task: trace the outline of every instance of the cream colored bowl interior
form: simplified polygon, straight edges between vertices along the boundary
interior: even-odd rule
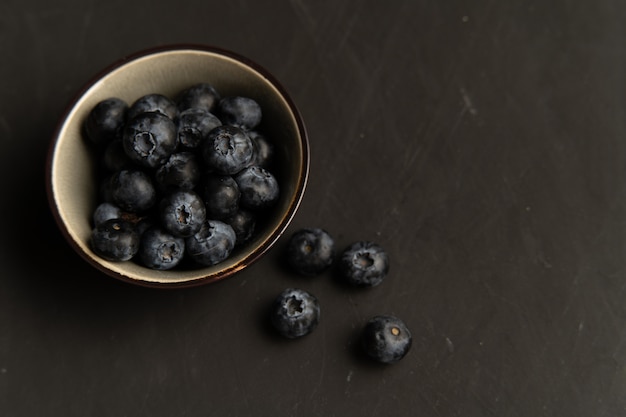
[[[91,85],[75,103],[60,126],[52,145],[49,162],[49,196],[58,222],[63,232],[77,252],[103,271],[120,279],[150,286],[186,286],[214,281],[233,274],[255,260],[275,242],[294,215],[303,193],[308,173],[308,149],[304,127],[293,105],[278,86],[260,71],[234,57],[209,50],[199,50],[191,48],[161,51],[135,58],[118,66]],[[281,190],[281,198],[263,228],[253,241],[233,253],[230,258],[216,266],[194,270],[155,271],[131,262],[109,262],[98,257],[90,250],[91,216],[97,202],[97,184],[94,173],[94,157],[91,149],[83,139],[81,130],[85,117],[97,102],[109,97],[119,97],[130,104],[142,95],[155,92],[172,97],[185,88],[199,82],[211,82],[222,96],[235,95],[246,95],[258,101],[263,108],[263,121],[260,128],[275,144],[279,163],[277,175]]]

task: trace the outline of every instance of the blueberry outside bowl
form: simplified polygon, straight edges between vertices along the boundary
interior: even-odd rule
[[[233,52],[214,47],[193,45],[177,45],[146,50],[125,58],[106,69],[80,91],[62,118],[51,142],[47,161],[46,182],[49,204],[61,232],[76,252],[97,269],[117,279],[142,286],[168,288],[195,286],[215,282],[235,274],[262,257],[282,235],[297,211],[305,190],[309,171],[309,146],[305,125],[296,106],[286,91],[268,71],[252,61]],[[260,223],[252,239],[234,251],[228,259],[210,267],[179,269],[160,271],[149,269],[133,261],[112,262],[102,259],[91,250],[89,242],[92,229],[92,213],[98,202],[98,186],[95,169],[96,161],[82,135],[82,126],[88,113],[97,102],[110,97],[118,97],[129,103],[146,94],[158,93],[173,97],[187,87],[200,82],[211,83],[222,96],[237,95],[247,96],[257,100],[263,110],[263,120],[260,128],[273,142],[275,147],[276,175],[280,188],[280,200]]]

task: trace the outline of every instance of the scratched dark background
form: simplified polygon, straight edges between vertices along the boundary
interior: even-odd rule
[[[41,416],[499,416],[626,417],[626,24],[626,3],[620,0],[572,1],[419,0],[395,1],[149,1],[5,0],[0,3],[0,171],[2,232],[0,243],[0,416]],[[63,241],[49,215],[44,190],[44,159],[55,125],[75,93],[99,70],[126,55],[153,46],[183,42],[204,43],[229,49],[253,59],[273,73],[291,93],[307,124],[312,154],[310,182],[302,206],[287,233],[306,225],[327,228],[341,247],[357,240],[375,240],[388,250],[392,263],[389,278],[378,288],[359,292],[336,285],[329,274],[312,279],[297,278],[280,267],[284,239],[262,260],[235,278],[201,288],[171,291],[143,289],[118,282],[93,270]],[[288,285],[304,288],[319,296],[323,318],[316,332],[299,341],[281,341],[266,328],[264,312],[271,298]],[[376,366],[359,355],[354,339],[365,320],[378,312],[401,316],[415,335],[410,355],[394,366]]]

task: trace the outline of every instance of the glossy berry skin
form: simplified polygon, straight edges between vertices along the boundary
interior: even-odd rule
[[[207,137],[210,131],[216,127],[223,125],[219,118],[213,114],[201,108],[190,108],[180,113],[177,121],[179,146],[191,150],[198,148]]]
[[[120,219],[110,219],[96,226],[92,231],[90,240],[91,248],[96,254],[104,259],[111,261],[127,261],[133,258],[136,254],[139,248],[140,239],[138,234],[135,230],[133,224],[127,221]]]
[[[177,105],[180,112],[184,111],[191,108],[198,108],[210,112],[214,111],[221,97],[217,90],[210,84],[205,83],[198,83],[187,88],[180,93],[177,99]]]
[[[209,175],[205,180],[203,186],[202,195],[207,211],[207,216],[213,219],[222,220],[235,214],[239,208],[240,190],[235,180],[230,176],[223,176]]]
[[[110,142],[119,137],[123,126],[125,122],[128,109],[127,103],[123,100],[115,97],[111,97],[97,103],[90,112],[86,118],[84,127],[87,138],[93,143],[97,145],[103,145]]]
[[[150,176],[143,171],[139,170],[121,170],[111,175],[108,184],[111,202],[118,206],[123,210],[134,213],[139,213],[144,212],[153,207],[156,202],[157,196],[153,181]]]
[[[253,99],[248,97],[234,96],[229,96],[221,99],[218,104],[217,114],[224,124],[235,126],[245,130],[251,130],[255,128],[260,124],[262,117],[262,113],[261,106]]]
[[[255,210],[265,209],[274,205],[279,198],[280,192],[278,183],[274,175],[265,169],[258,166],[250,166],[237,173],[234,178],[238,185],[241,192],[241,198],[240,202],[243,207]]]
[[[131,160],[143,167],[152,168],[156,168],[165,163],[172,153],[176,150],[178,142],[176,124],[169,118],[160,113],[154,112],[149,113],[143,113],[132,119],[127,122],[123,133],[122,142],[125,152]]]
[[[256,217],[254,213],[248,210],[239,208],[232,216],[224,221],[232,227],[236,235],[236,245],[241,245],[248,241],[253,235],[256,228]]]
[[[164,230],[177,237],[186,237],[191,236],[200,230],[206,219],[206,209],[202,200],[198,194],[191,190],[177,190],[163,197],[159,204],[159,219]]]
[[[236,238],[235,232],[230,225],[218,220],[206,220],[203,224],[199,231],[185,240],[186,246],[186,252],[192,260],[201,265],[206,266],[211,266],[219,263],[228,258],[235,246]]]
[[[352,285],[364,287],[373,287],[379,285],[387,275],[389,268],[389,258],[385,250],[376,243],[364,241],[354,243],[343,252],[339,260],[339,268],[341,275],[345,281]]]
[[[178,115],[178,109],[175,103],[165,95],[155,93],[151,93],[141,97],[132,103],[128,111],[128,118],[131,119],[143,113],[147,113],[156,112],[166,116],[173,121]]]
[[[411,347],[412,343],[412,336],[409,330],[403,321],[395,316],[385,315],[380,315],[371,318],[365,325],[361,334],[361,345],[366,354],[371,358],[381,363],[390,364],[398,362],[407,354]]]
[[[325,230],[318,228],[307,228],[299,230],[292,234],[287,244],[286,251],[286,259],[289,265],[296,273],[306,276],[313,276],[319,274],[331,266],[334,260],[335,247],[333,238]]]
[[[268,140],[266,136],[256,131],[249,131],[248,135],[252,141],[254,150],[253,159],[252,157],[251,165],[256,165],[266,169],[269,169],[272,164],[274,159],[275,149],[273,143]]]
[[[92,217],[93,225],[97,226],[109,220],[121,218],[124,212],[117,206],[111,203],[103,202],[98,205],[94,211]]]
[[[168,270],[173,268],[178,265],[183,258],[185,251],[185,243],[184,238],[176,237],[165,231],[162,228],[153,226],[144,231],[141,237],[139,250],[137,256],[143,265],[156,270]]]
[[[93,226],[97,226],[111,219],[119,219],[127,221],[133,224],[137,232],[141,235],[142,230],[138,227],[146,217],[139,214],[124,211],[116,205],[106,202],[102,202],[97,206],[92,215]]]
[[[155,181],[159,190],[163,192],[168,192],[181,189],[186,190],[191,190],[195,188],[199,182],[200,178],[200,164],[195,154],[190,152],[176,152],[171,155],[165,163],[158,168],[155,174]]]
[[[226,125],[222,125],[213,129],[209,134],[201,149],[204,161],[210,170],[220,175],[231,175],[241,171],[244,167],[248,166],[253,156],[253,145],[250,139],[246,133],[237,127]]]
[[[270,312],[270,321],[272,325],[280,335],[290,339],[294,339],[302,337],[310,333],[317,327],[320,317],[320,307],[318,299],[310,293],[304,290],[296,288],[288,288],[281,292],[273,301]]]

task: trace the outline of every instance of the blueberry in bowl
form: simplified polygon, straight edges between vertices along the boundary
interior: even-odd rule
[[[79,91],[60,120],[49,147],[46,171],[46,183],[49,205],[60,231],[77,254],[100,271],[122,281],[148,287],[170,288],[195,286],[215,282],[234,275],[262,257],[282,235],[292,220],[302,200],[309,174],[309,144],[304,122],[295,104],[279,81],[260,65],[234,52],[215,47],[198,45],[174,45],[144,50],[123,58],[107,67]],[[235,205],[217,202],[205,193],[207,178],[231,176],[241,194]],[[122,235],[128,247],[110,247],[101,242],[107,256],[101,256],[94,242],[95,218],[101,228],[101,235]],[[219,248],[202,257],[203,247],[214,241]],[[271,165],[256,166],[267,159],[271,148]],[[197,206],[198,201],[203,205],[211,199],[210,211]],[[257,136],[261,135],[268,142],[258,147]],[[238,175],[246,169],[249,175]]]

